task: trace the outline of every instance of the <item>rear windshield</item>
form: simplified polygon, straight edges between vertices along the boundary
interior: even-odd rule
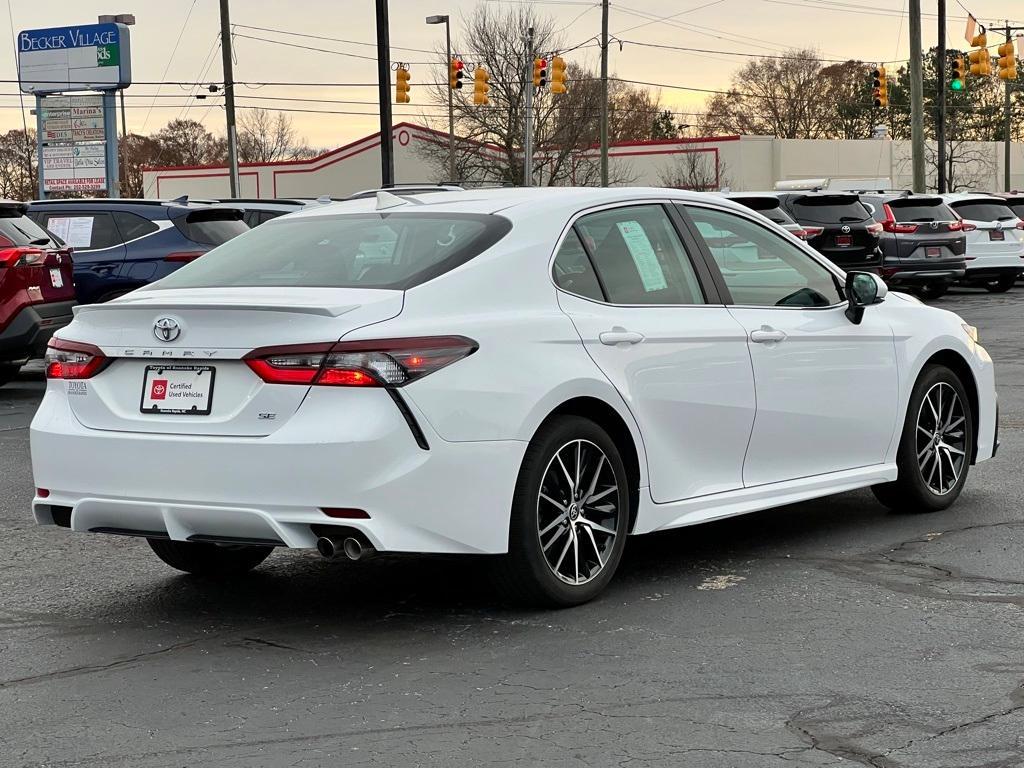
[[[793,223],[792,219],[781,209],[778,199],[770,197],[751,197],[747,198],[739,197],[732,197],[733,201],[758,212],[770,220],[778,224],[789,224]]]
[[[448,272],[491,247],[511,229],[511,221],[494,215],[398,213],[375,213],[338,216],[284,217],[270,222],[220,247],[153,285],[157,288],[232,287],[316,287],[406,289]]]
[[[955,209],[959,215],[965,219],[984,222],[1013,220],[1017,217],[1005,203],[991,201],[967,200],[969,201],[955,202],[951,203],[951,207]]]
[[[942,222],[955,221],[957,217],[952,212],[941,200],[937,199],[933,201],[889,201],[889,206],[897,222],[930,222],[937,221]]]
[[[12,208],[0,208],[0,247],[23,246],[34,245],[54,247],[59,247],[58,243],[50,234],[31,219]]]
[[[870,217],[868,212],[856,196],[848,196],[824,195],[802,197],[794,201],[793,208],[797,219],[829,224],[843,222],[862,221]]]
[[[198,211],[174,218],[174,224],[183,235],[194,242],[215,246],[220,245],[247,231],[249,227],[241,220],[241,212],[234,210],[211,210],[209,211]]]

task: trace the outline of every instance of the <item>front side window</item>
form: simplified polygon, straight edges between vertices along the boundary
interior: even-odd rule
[[[685,207],[709,250],[736,305],[757,306],[816,307],[835,305],[843,300],[836,278],[831,272],[797,247],[779,235],[752,221],[728,212],[695,206]]]
[[[491,247],[512,228],[508,219],[493,215],[404,213],[374,213],[276,218],[224,244],[153,285],[158,288],[241,287],[314,287],[407,289],[438,276],[462,264]]]
[[[660,205],[641,205],[613,209],[583,216],[576,222],[575,230],[590,256],[610,303],[633,305],[682,305],[703,304],[705,300],[694,268],[665,209]]]

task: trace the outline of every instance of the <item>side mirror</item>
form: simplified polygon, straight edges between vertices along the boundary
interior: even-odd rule
[[[869,305],[881,303],[887,295],[887,287],[883,280],[876,274],[865,272],[849,272],[846,277],[845,292],[848,304],[845,314],[850,321],[855,324],[860,324],[863,318],[864,308]]]

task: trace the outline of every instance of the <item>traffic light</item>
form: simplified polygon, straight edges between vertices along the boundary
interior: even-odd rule
[[[985,27],[981,26],[981,32],[974,36],[971,42],[971,46],[977,48],[983,48],[987,46],[987,35]]]
[[[559,56],[554,56],[551,62],[551,82],[550,91],[554,94],[564,94],[567,92],[566,81],[566,70],[567,66],[565,60]]]
[[[997,51],[999,55],[998,64],[998,77],[1003,80],[1013,80],[1017,78],[1016,61],[1016,53],[1014,43],[1010,41],[998,47]]]
[[[537,57],[534,62],[533,75],[533,83],[535,87],[540,88],[546,87],[547,79],[547,60],[544,58]]]
[[[958,55],[953,60],[951,75],[950,88],[955,91],[960,91],[964,89],[966,72],[964,56]]]
[[[460,59],[451,59],[449,67],[449,83],[452,90],[462,89],[463,85],[464,71],[464,62]]]
[[[474,70],[474,105],[485,105],[489,104],[488,93],[490,89],[489,83],[489,75],[483,67],[479,66]]]
[[[888,107],[888,101],[887,79],[885,67],[880,65],[873,72],[873,88],[872,92],[873,98],[873,103],[875,107]]]
[[[395,99],[396,103],[410,103],[409,88],[410,74],[407,68],[399,67],[396,72]]]
[[[970,74],[978,76],[990,76],[992,73],[990,52],[985,48],[973,51],[967,55],[970,63]]]

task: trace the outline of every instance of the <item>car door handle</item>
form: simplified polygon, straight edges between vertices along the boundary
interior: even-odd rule
[[[779,342],[783,341],[787,338],[787,334],[783,331],[775,329],[769,326],[763,326],[758,330],[751,331],[750,336],[750,340],[755,343],[764,343]]]
[[[636,344],[644,341],[644,335],[638,332],[633,332],[616,329],[617,330],[603,332],[599,334],[599,339],[602,344],[612,346],[622,343],[631,344]]]

